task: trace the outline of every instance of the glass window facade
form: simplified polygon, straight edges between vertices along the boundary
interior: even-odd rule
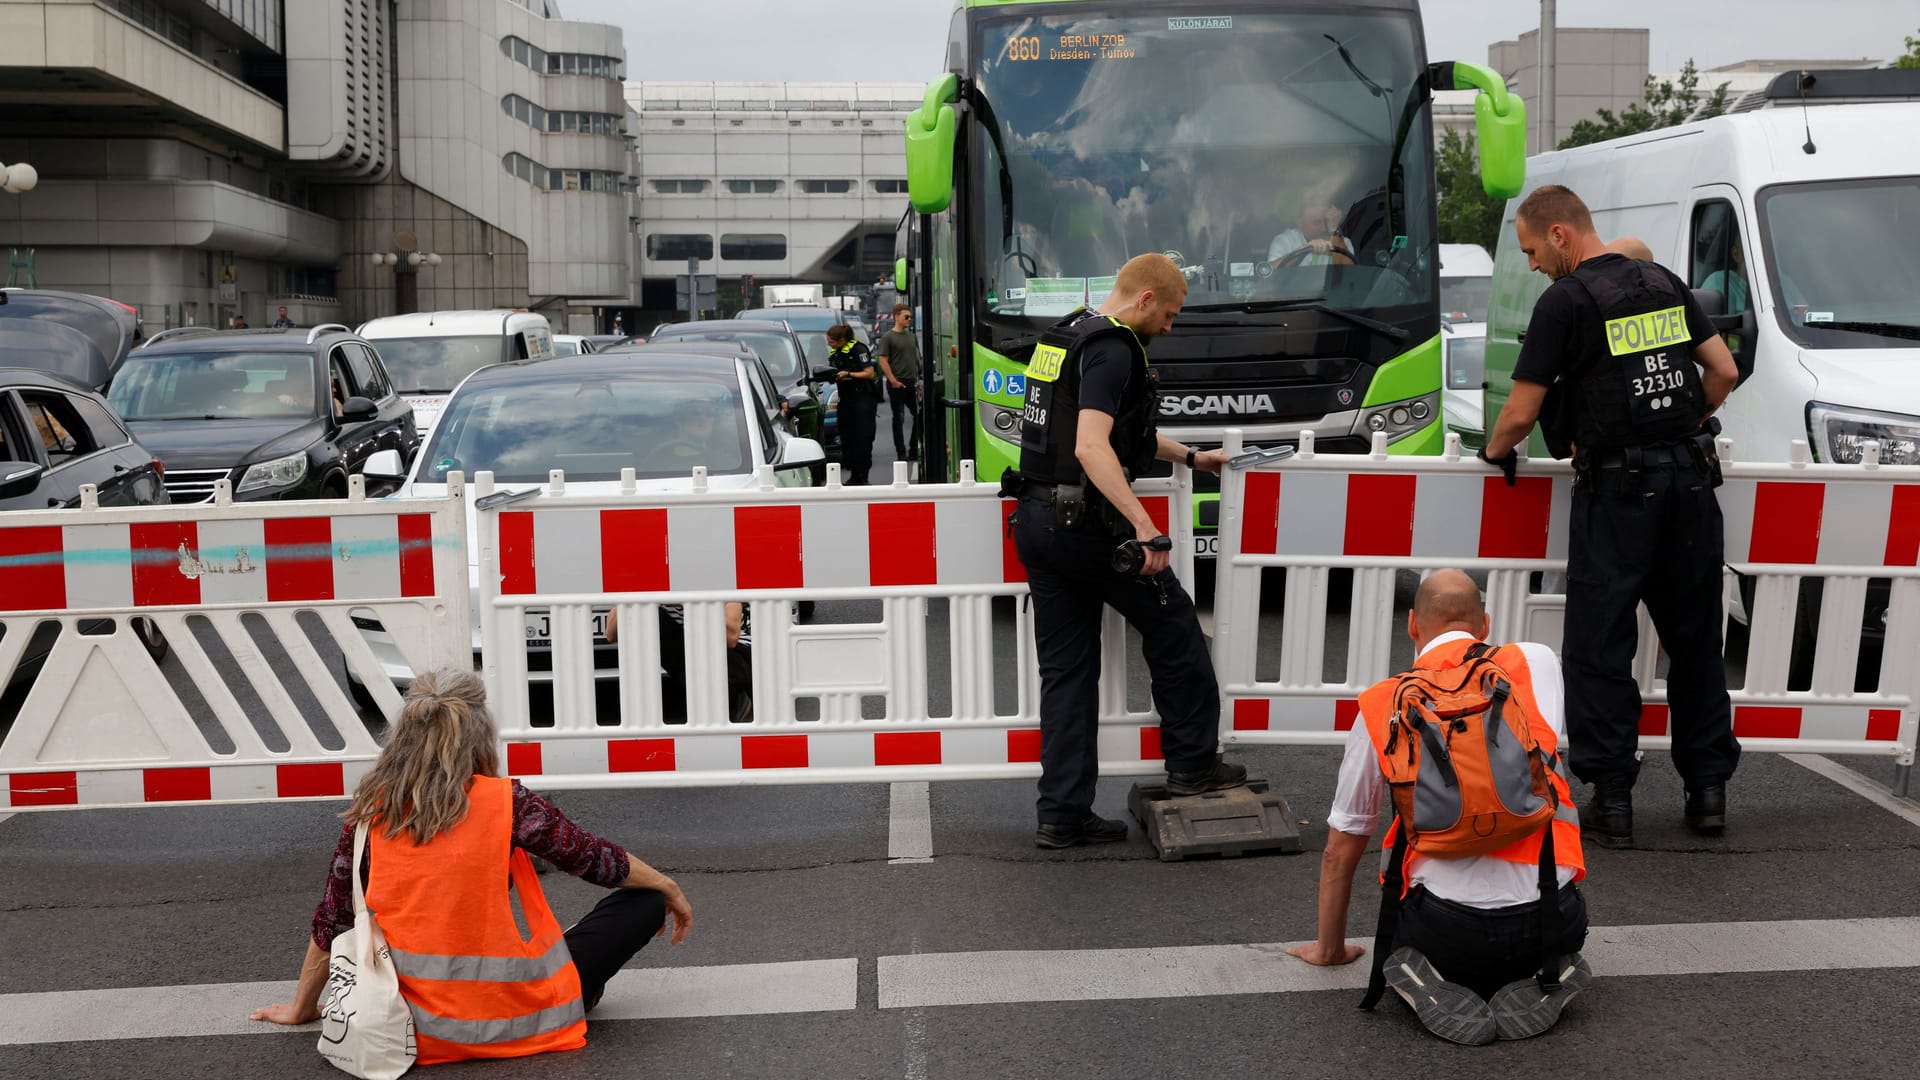
[[[750,261],[784,260],[787,256],[787,238],[782,234],[723,234],[720,239],[721,258],[725,260]]]
[[[582,76],[616,80],[623,77],[621,60],[611,57],[588,54],[568,53],[550,53],[515,36],[510,36],[500,40],[503,54],[539,73],[550,75]]]
[[[760,194],[777,194],[782,190],[783,182],[776,179],[731,179],[723,182],[728,193],[737,195]]]
[[[713,237],[709,234],[649,234],[646,239],[646,257],[651,260],[662,261],[683,261],[690,258],[712,259],[714,252]]]
[[[848,180],[813,179],[797,181],[802,192],[809,194],[848,194],[853,191],[854,181]]]
[[[543,190],[554,191],[583,191],[599,193],[621,193],[631,190],[622,174],[601,170],[549,168],[521,154],[510,153],[502,157],[503,167],[511,174]]]
[[[586,134],[612,137],[621,135],[621,117],[611,114],[576,111],[554,111],[545,109],[518,95],[508,95],[502,99],[503,111],[539,131],[550,133]]]

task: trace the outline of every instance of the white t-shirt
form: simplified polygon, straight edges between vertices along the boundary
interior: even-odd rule
[[[1267,259],[1271,263],[1308,245],[1308,241],[1301,229],[1289,228],[1276,235],[1271,241]],[[1332,261],[1332,255],[1317,253],[1307,255],[1297,265],[1310,266],[1330,265]]]
[[[1534,902],[1540,895],[1538,868],[1488,855],[1453,859],[1427,858],[1418,862],[1410,881],[1447,900],[1476,908],[1499,908]],[[1330,828],[1349,834],[1373,837],[1389,791],[1363,717],[1356,719],[1345,748],[1335,799],[1328,820]],[[1554,732],[1563,752],[1565,747],[1564,694],[1560,663],[1553,650],[1544,645],[1524,641],[1518,644],[1528,664],[1535,697],[1542,718]],[[1474,639],[1464,632],[1451,632],[1435,638],[1420,655],[1452,642]],[[1574,879],[1574,868],[1561,864],[1557,877],[1562,888]]]

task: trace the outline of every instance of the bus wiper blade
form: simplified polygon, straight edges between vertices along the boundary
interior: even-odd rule
[[[1194,305],[1184,308],[1184,315],[1230,313],[1259,314],[1299,310],[1309,310],[1338,318],[1396,342],[1405,340],[1409,335],[1406,329],[1362,315],[1326,305],[1323,298],[1302,299]]]
[[[1822,321],[1802,323],[1803,328],[1817,328],[1874,334],[1905,339],[1920,340],[1920,325],[1870,321]]]

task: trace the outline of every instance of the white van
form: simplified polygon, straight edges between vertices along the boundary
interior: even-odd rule
[[[1719,415],[1741,461],[1786,461],[1793,440],[1807,441],[1817,461],[1858,462],[1866,439],[1879,442],[1883,463],[1920,464],[1920,138],[1920,71],[1814,72],[1803,110],[1797,72],[1781,76],[1753,110],[1528,159],[1527,192],[1548,184],[1565,184],[1589,204],[1602,239],[1636,236],[1696,290],[1711,290],[1708,307],[1734,354],[1743,378]],[[1505,402],[1521,336],[1547,277],[1531,271],[1514,238],[1515,198],[1506,208],[1496,261],[1487,350],[1489,421]],[[1545,454],[1536,432],[1532,454]]]
[[[1487,312],[1492,288],[1493,259],[1483,247],[1475,244],[1440,244],[1439,249],[1439,271],[1443,375],[1442,382],[1443,417],[1448,430],[1458,432],[1467,446],[1476,448],[1484,444],[1484,354]]]
[[[472,372],[491,364],[521,359],[543,359],[553,357],[553,333],[546,317],[522,310],[492,310],[431,312],[377,318],[362,325],[357,332],[375,345],[395,385],[413,407],[416,427],[423,434],[430,428],[453,390]]]

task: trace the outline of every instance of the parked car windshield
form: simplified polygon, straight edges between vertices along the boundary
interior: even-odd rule
[[[480,336],[377,339],[372,342],[384,362],[395,389],[403,394],[448,393],[473,372],[506,359],[506,338],[498,334]]]
[[[770,374],[775,380],[783,383],[791,381],[801,373],[801,359],[793,339],[778,333],[736,331],[720,329],[698,329],[682,331],[665,330],[656,333],[651,340],[652,344],[682,341],[718,341],[739,342],[754,350],[766,365]]]
[[[688,477],[695,465],[704,465],[712,474],[747,473],[752,468],[746,413],[736,375],[705,375],[679,370],[566,373],[545,365],[537,379],[498,380],[465,387],[451,399],[425,452],[424,482],[441,484],[454,469],[471,476],[491,470],[498,482],[544,482],[555,468],[574,481],[617,481],[623,468],[634,468],[639,478]]]
[[[197,352],[154,355],[134,352],[118,372],[107,395],[114,409],[128,421],[310,418],[317,415],[314,358],[307,352],[240,353],[232,352]]]

